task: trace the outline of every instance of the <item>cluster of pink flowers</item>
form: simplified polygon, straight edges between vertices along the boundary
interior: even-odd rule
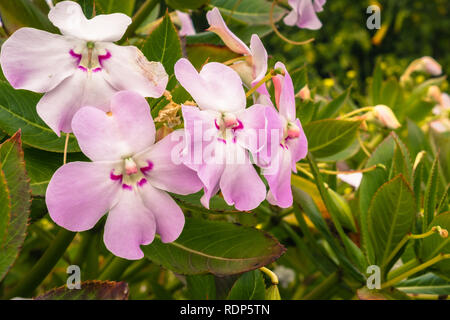
[[[77,3],[70,1],[57,3],[48,15],[52,23],[60,29],[62,36],[24,27],[15,33],[3,44],[0,61],[5,76],[14,88],[45,93],[37,106],[38,114],[59,136],[61,131],[74,134],[82,151],[93,162],[70,162],[56,171],[47,188],[46,201],[50,216],[59,225],[71,231],[84,231],[90,229],[108,212],[104,234],[104,241],[107,248],[116,255],[128,259],[139,259],[144,256],[140,246],[152,243],[156,232],[160,235],[162,243],[177,240],[184,226],[184,213],[168,193],[187,195],[205,189],[201,203],[208,208],[210,199],[220,190],[226,202],[240,210],[252,210],[266,199],[273,205],[288,207],[292,205],[291,172],[296,170],[296,162],[305,157],[307,150],[307,141],[296,113],[293,83],[284,65],[278,61],[275,67],[280,72],[272,78],[275,91],[275,108],[265,84],[258,87],[254,95],[255,104],[248,107],[244,86],[251,88],[263,79],[267,71],[267,52],[257,35],[252,36],[250,49],[230,31],[216,8],[208,12],[209,30],[217,33],[231,50],[248,57],[230,66],[214,62],[208,63],[198,72],[187,59],[180,59],[175,66],[175,75],[180,84],[190,93],[198,106],[183,105],[184,130],[178,130],[155,143],[155,126],[145,97],[160,97],[164,92],[169,78],[160,62],[149,62],[136,47],[112,44],[122,37],[132,20],[124,14],[99,15],[88,21]],[[261,177],[265,177],[269,187],[269,192]],[[261,176],[254,166],[260,167]]]

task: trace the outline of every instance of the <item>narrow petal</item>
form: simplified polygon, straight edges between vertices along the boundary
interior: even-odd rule
[[[114,167],[118,163],[112,162],[97,163],[81,162],[71,162],[58,169],[53,176],[47,188],[46,195],[46,203],[50,216],[55,223],[71,231],[84,231],[92,228],[105,213],[115,204],[117,196],[120,190],[120,184],[110,178],[110,174]]]
[[[102,63],[105,70],[104,75],[106,80],[118,91],[127,90],[133,90],[145,97],[159,98],[164,92],[168,82],[168,76],[163,66],[160,62],[149,62],[139,49],[133,46],[118,46],[114,44],[107,44],[104,48],[110,52],[111,57]]]
[[[293,201],[291,186],[291,152],[287,149],[280,147],[273,160],[270,167],[264,170],[264,175],[269,185],[270,190],[267,198],[270,203],[284,208],[288,208],[292,205]]]
[[[275,90],[277,91],[276,96],[279,96],[278,103],[278,107],[280,114],[290,121],[294,121],[296,119],[295,96],[294,88],[292,80],[284,65],[280,62],[275,63],[275,69],[283,69],[285,74],[284,76],[278,75],[275,77],[280,80],[280,85],[275,85]]]
[[[314,0],[314,9],[316,12],[320,12],[323,11],[323,6],[325,5],[326,1],[327,0]]]
[[[107,113],[97,108],[91,107],[83,107],[75,116],[72,123],[74,133],[83,152],[93,161],[101,161],[115,159],[119,159],[142,151],[151,146],[155,140],[155,127],[150,113],[150,109],[145,99],[137,93],[129,91],[122,91],[114,95],[111,100],[110,113]]]
[[[67,36],[71,36],[88,41],[99,41],[114,42],[120,40],[128,27],[132,22],[131,18],[126,15],[121,13],[117,13],[106,15],[99,15],[89,20],[85,17],[81,7],[79,4],[73,1],[63,1],[56,4],[49,13],[49,19],[55,26],[59,28],[62,34]]]
[[[264,109],[266,121],[265,142],[261,149],[257,154],[257,164],[262,167],[268,166],[277,152],[284,135],[283,130],[283,123],[279,114],[274,107],[271,106]]]
[[[156,230],[156,223],[155,218],[150,210],[145,206],[141,197],[137,190],[122,190],[120,198],[116,206],[111,209],[108,215],[104,230],[104,242],[107,248],[115,255],[126,259],[133,260],[141,259],[144,255],[139,245],[146,245],[151,243],[154,238]]]
[[[191,17],[186,13],[177,10],[176,12],[181,24],[181,28],[179,31],[179,35],[182,36],[195,35],[196,33]]]
[[[62,36],[31,28],[21,28],[12,35],[2,46],[0,60],[2,69],[5,76],[14,88],[19,89],[24,89],[41,93],[51,91],[63,81],[67,78],[74,74],[77,69],[78,63],[70,54],[70,50],[77,45],[76,41],[72,41]]]
[[[86,105],[93,106],[108,111],[110,98],[116,91],[105,81],[101,75],[97,73],[89,74],[81,70],[77,70],[72,76],[66,79],[54,89],[44,95],[37,105],[37,112],[46,124],[59,136],[61,131],[66,132],[72,132],[71,122],[74,115],[81,107]]]
[[[156,221],[156,232],[161,236],[161,240],[163,243],[174,242],[179,236],[184,228],[185,218],[183,212],[174,200],[165,192],[154,187],[150,184],[145,184],[141,190],[140,189],[141,196],[145,205],[152,213]]]
[[[251,210],[257,207],[266,198],[266,188],[260,177],[251,163],[247,153],[244,153],[245,156],[243,161],[236,161],[236,159],[240,159],[240,153],[244,152],[235,146],[234,150],[230,147],[227,151],[227,156],[233,154],[232,161],[228,160],[220,180],[220,188],[226,202],[230,205],[234,205],[238,210],[245,211]]]
[[[181,155],[184,145],[182,130],[178,130],[167,136],[144,152],[136,156],[143,165],[150,162],[152,163],[152,169],[146,174],[151,184],[159,189],[178,194],[189,194],[197,192],[202,189],[203,185],[198,177],[196,172],[182,163]]]
[[[258,82],[262,80],[266,74],[268,66],[267,65],[268,55],[266,50],[259,37],[254,33],[251,38],[250,48],[252,53],[253,73],[253,78],[252,86],[255,86]]]
[[[250,50],[245,43],[232,33],[226,25],[222,17],[218,8],[214,8],[207,12],[206,16],[210,27],[208,30],[217,34],[227,46],[231,50],[239,54],[248,55],[252,54]]]
[[[302,159],[305,158],[308,152],[308,142],[301,125],[300,121],[298,119],[294,122],[300,130],[300,136],[294,139],[288,139],[286,143],[287,146],[291,153],[292,159],[292,169],[295,173],[296,171],[296,163]]]
[[[206,109],[224,112],[236,111],[245,108],[246,102],[245,92],[242,85],[242,81],[237,73],[231,68],[220,63],[213,62],[205,65],[199,73],[187,59],[181,58],[175,65],[175,74],[177,79],[186,90],[190,93],[201,109]]]

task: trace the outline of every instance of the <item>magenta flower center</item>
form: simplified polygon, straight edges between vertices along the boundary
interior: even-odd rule
[[[141,187],[147,183],[148,176],[149,172],[153,169],[153,164],[151,161],[147,161],[144,165],[140,165],[131,157],[129,157],[124,159],[121,165],[111,171],[110,175],[110,179],[117,182],[122,184],[122,188],[125,190],[132,190],[135,188]]]
[[[244,128],[243,124],[234,114],[230,113],[223,113],[221,117],[215,119],[214,122],[215,126],[218,131],[218,140],[226,144],[229,139],[236,143],[236,131]]]
[[[70,50],[69,54],[76,60],[77,65],[78,69],[82,70],[85,72],[98,72],[102,71],[104,66],[103,62],[111,58],[111,54],[108,50],[96,47],[94,43],[88,42],[86,47],[78,48]]]

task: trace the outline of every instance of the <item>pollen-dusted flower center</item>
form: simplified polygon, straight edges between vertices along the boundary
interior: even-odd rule
[[[299,137],[300,135],[300,129],[296,124],[292,122],[288,122],[286,129],[286,139],[294,139]]]
[[[91,42],[87,42],[86,45],[77,47],[77,48],[70,50],[69,54],[76,60],[79,69],[88,72],[99,72],[103,70],[103,62],[111,58],[111,53],[107,50],[95,45],[95,43]]]
[[[153,163],[150,161],[148,161],[142,165],[139,165],[137,161],[131,157],[126,157],[121,164],[121,165],[111,171],[110,176],[110,180],[117,181],[122,184],[122,188],[126,190],[133,190],[134,187],[141,187],[147,183],[148,176],[149,172],[153,169]]]
[[[226,144],[229,137],[235,142],[236,142],[235,134],[237,130],[240,130],[244,128],[243,123],[237,118],[235,114],[225,112],[219,117],[214,120],[215,126],[219,132],[218,140]]]

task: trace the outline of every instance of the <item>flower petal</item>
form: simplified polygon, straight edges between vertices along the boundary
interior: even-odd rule
[[[308,142],[303,130],[299,119],[296,119],[295,123],[300,130],[300,134],[299,137],[292,139],[288,139],[286,143],[287,146],[291,153],[292,163],[292,170],[297,173],[296,167],[296,163],[302,159],[305,158],[308,152]]]
[[[248,150],[255,154],[261,150],[265,146],[266,142],[266,119],[265,115],[266,113],[265,109],[269,107],[262,105],[254,105],[236,114],[238,120],[242,122],[243,129],[236,130],[235,135],[239,144]]]
[[[250,48],[252,53],[253,73],[253,77],[252,86],[254,86],[263,79],[267,72],[268,64],[267,66],[268,55],[266,50],[259,37],[254,33],[251,38]]]
[[[39,30],[30,28],[21,28],[14,33],[2,46],[0,60],[2,69],[5,76],[14,88],[19,89],[24,89],[41,93],[50,91],[60,84],[63,80],[74,74],[78,65],[77,60],[72,57],[69,52],[77,45],[76,41],[71,41],[64,37]]]
[[[239,54],[247,55],[251,55],[251,52],[247,45],[230,31],[222,17],[218,8],[215,7],[211,10],[207,12],[206,16],[210,27],[208,30],[215,33],[219,36],[229,49]]]
[[[176,12],[181,24],[181,28],[179,31],[179,35],[182,36],[195,35],[196,33],[192,20],[189,14],[176,10]]]
[[[59,136],[61,131],[66,132],[72,132],[71,122],[74,115],[81,107],[87,105],[96,107],[106,111],[109,109],[109,101],[112,95],[116,92],[103,78],[100,73],[93,73],[89,75],[85,72],[81,70],[77,70],[72,76],[66,79],[54,89],[44,95],[37,105],[37,112],[46,124]]]
[[[183,87],[190,93],[201,109],[207,109],[222,112],[227,112],[240,110],[245,108],[246,102],[245,92],[242,85],[242,81],[237,73],[231,68],[220,63],[214,62],[206,64],[199,73],[187,59],[181,58],[175,65],[175,73],[176,77]]]
[[[327,0],[314,0],[314,9],[316,12],[320,12],[323,11],[323,6],[325,5],[326,1]]]
[[[105,79],[118,91],[127,90],[133,90],[145,97],[159,98],[164,92],[168,82],[168,76],[163,66],[160,62],[149,62],[139,49],[133,46],[118,46],[114,44],[108,44],[104,47],[111,53],[111,58],[104,60],[102,64],[106,72],[104,72]]]
[[[161,237],[161,241],[164,243],[175,241],[181,233],[184,227],[185,219],[183,212],[173,199],[165,192],[154,187],[150,184],[146,183],[141,190],[141,195],[145,205],[152,213],[156,221],[156,231]]]
[[[293,202],[293,199],[291,187],[291,151],[280,146],[278,151],[272,162],[270,167],[264,170],[264,175],[269,185],[270,189],[267,199],[271,204],[279,206],[283,208],[287,208],[291,206]]]
[[[292,10],[283,20],[285,24],[291,26],[296,25],[300,28],[304,28],[314,30],[320,29],[322,25],[316,14],[315,8],[321,8],[319,2],[316,6],[312,4],[312,0],[288,0],[288,4],[292,7]]]
[[[74,116],[72,124],[73,129],[83,153],[87,155],[92,161],[117,160],[127,156],[131,156],[146,149],[154,143],[155,139],[155,127],[150,113],[150,109],[145,98],[134,92],[128,91],[123,91],[115,94],[111,100],[110,113],[106,113],[99,109],[91,107],[84,107]]]
[[[266,198],[266,188],[260,177],[251,163],[246,151],[236,145],[232,145],[235,147],[227,147],[227,157],[232,158],[232,161],[228,160],[220,180],[220,188],[226,202],[230,205],[234,205],[238,210],[245,211],[251,210],[257,207]],[[242,160],[242,155],[244,156]]]
[[[110,179],[110,174],[117,162],[92,163],[86,162],[71,162],[58,169],[53,176],[47,188],[46,195],[46,203],[50,216],[55,223],[71,231],[84,231],[92,228],[103,215],[115,204],[117,195],[120,190],[120,184]]]
[[[59,28],[62,34],[67,36],[71,36],[88,41],[99,41],[114,42],[120,40],[128,27],[132,22],[131,18],[126,15],[121,13],[117,13],[106,15],[99,15],[89,20],[85,17],[81,7],[79,4],[73,1],[63,1],[56,4],[50,11],[48,16],[50,20],[55,26]]]
[[[152,169],[146,174],[151,184],[159,189],[178,194],[189,194],[197,192],[202,189],[203,185],[198,177],[196,172],[182,163],[181,155],[184,145],[183,130],[179,130],[172,133],[151,147],[146,151],[136,156],[141,162],[143,167],[147,162],[152,162]]]
[[[133,260],[142,259],[144,255],[139,245],[146,245],[151,243],[154,239],[156,228],[156,223],[155,218],[152,213],[144,204],[139,191],[135,190],[122,190],[120,198],[116,206],[111,209],[108,215],[104,230],[104,242],[107,248],[115,255],[126,259]]]
[[[275,95],[280,97],[277,100],[277,104],[280,114],[290,121],[294,121],[296,119],[295,96],[294,88],[292,80],[287,70],[283,63],[277,62],[275,65],[275,69],[284,69],[284,76],[278,75],[275,77],[280,81],[274,81],[276,93]]]

